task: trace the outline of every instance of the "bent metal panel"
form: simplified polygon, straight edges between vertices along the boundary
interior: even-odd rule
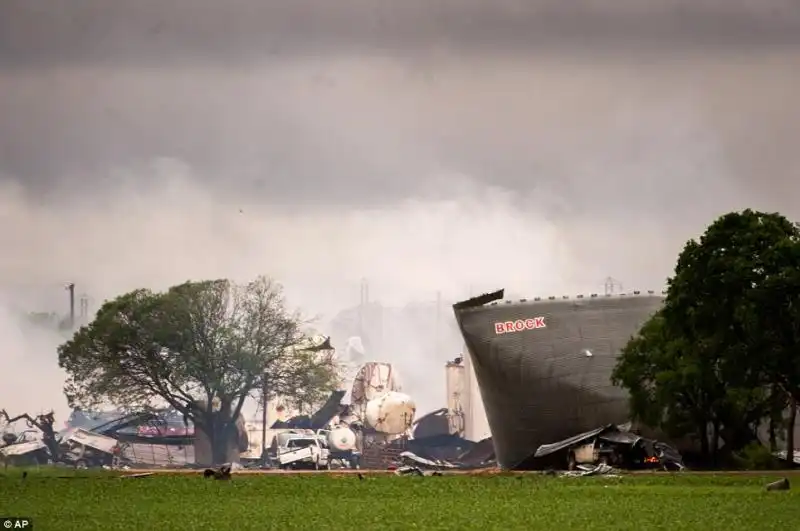
[[[651,293],[559,299],[491,302],[503,297],[502,290],[453,305],[456,318],[472,361],[500,466],[509,469],[524,469],[530,466],[528,460],[539,445],[553,442],[610,423],[622,423],[628,421],[628,398],[625,391],[612,385],[610,377],[620,351],[646,320],[661,307],[663,297]]]

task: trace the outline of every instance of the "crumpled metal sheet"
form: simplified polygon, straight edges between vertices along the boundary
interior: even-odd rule
[[[534,454],[535,459],[547,456],[572,446],[579,445],[606,433],[618,429],[613,425],[608,425],[579,434],[554,443],[544,444],[538,447]]]
[[[562,451],[598,440],[609,442],[618,445],[632,447],[642,442],[648,455],[657,458],[661,466],[668,470],[685,470],[681,454],[669,445],[660,441],[646,439],[634,433],[620,430],[619,426],[608,425],[590,431],[579,434],[557,442],[540,446],[534,454],[533,459],[542,459]]]
[[[64,440],[67,442],[85,446],[107,454],[113,454],[118,447],[118,441],[114,438],[85,430],[81,428],[78,428]]]
[[[407,466],[397,468],[394,472],[395,475],[402,476],[439,476],[443,475],[442,472],[437,470],[433,471],[423,471],[420,467]]]
[[[566,471],[559,473],[559,477],[577,477],[598,476],[600,475],[608,477],[621,477],[617,474],[615,474],[615,468],[603,463],[596,465],[578,465],[577,470],[571,471]]]
[[[452,469],[459,468],[455,465],[446,461],[425,459],[409,451],[404,451],[399,456],[400,460],[412,462],[420,466],[433,469]]]
[[[631,446],[635,445],[640,441],[644,440],[642,437],[629,431],[624,431],[617,427],[617,429],[608,431],[601,434],[598,439],[613,443]]]
[[[24,455],[47,447],[41,440],[27,442],[9,445],[0,449],[0,455],[7,457]]]
[[[796,465],[800,465],[800,451],[794,451],[793,454],[793,463]],[[780,451],[773,454],[774,456],[780,458],[778,459],[786,460],[787,453],[784,449],[784,451]]]

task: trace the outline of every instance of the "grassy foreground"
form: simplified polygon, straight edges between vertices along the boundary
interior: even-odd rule
[[[800,527],[800,495],[796,492],[764,492],[764,485],[780,476],[752,476],[696,475],[563,478],[524,475],[417,477],[371,476],[362,481],[353,475],[239,475],[228,482],[208,480],[195,475],[161,475],[135,479],[121,479],[110,473],[31,470],[26,479],[10,468],[0,480],[0,516],[30,516],[37,530],[104,529],[300,529],[304,530],[475,529],[627,530],[660,529],[786,530]],[[794,484],[800,477],[790,476]]]

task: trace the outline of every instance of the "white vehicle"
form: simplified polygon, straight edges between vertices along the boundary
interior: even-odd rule
[[[90,466],[118,466],[121,452],[119,441],[111,437],[91,432],[80,427],[67,431],[62,439],[62,443],[67,449],[63,457],[78,468],[86,468]]]
[[[312,468],[316,470],[323,469],[330,469],[330,451],[324,445],[318,436],[310,435],[312,436],[299,436],[290,438],[287,442],[285,447],[279,447],[277,457],[280,467],[284,469],[291,468]]]

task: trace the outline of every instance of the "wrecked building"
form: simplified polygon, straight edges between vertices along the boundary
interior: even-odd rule
[[[489,423],[498,461],[501,467],[511,469],[530,466],[526,461],[541,445],[558,441],[602,425],[628,422],[628,398],[625,391],[612,385],[610,378],[619,352],[645,321],[662,306],[663,297],[650,292],[642,294],[554,298],[498,302],[504,296],[501,290],[454,304],[454,313],[466,345]]]
[[[82,466],[109,466],[162,467],[209,466],[220,461],[245,463],[250,467],[275,466],[280,453],[278,439],[301,436],[310,441],[318,441],[322,455],[330,456],[329,464],[320,463],[324,469],[331,463],[336,467],[387,468],[404,453],[413,458],[447,463],[444,467],[476,467],[494,465],[493,452],[486,452],[487,440],[478,445],[466,438],[465,400],[469,383],[464,359],[459,357],[447,364],[443,376],[447,383],[446,407],[416,419],[416,404],[412,397],[402,392],[396,368],[392,364],[381,362],[362,362],[353,372],[352,389],[336,391],[310,415],[301,413],[279,398],[269,401],[260,421],[255,418],[245,424],[241,415],[229,436],[223,457],[213,458],[209,439],[200,426],[171,410],[129,414],[119,410],[95,411],[73,411],[66,423],[67,429],[58,433],[62,443],[76,443],[77,439],[89,441],[94,445],[79,454],[89,457]],[[4,451],[15,462],[75,464],[76,459],[62,455],[54,456],[42,446],[40,433],[28,433],[4,443],[12,447]],[[211,407],[221,408],[220,400],[215,400]],[[484,449],[475,454],[475,446]],[[206,403],[198,403],[201,410]]]

